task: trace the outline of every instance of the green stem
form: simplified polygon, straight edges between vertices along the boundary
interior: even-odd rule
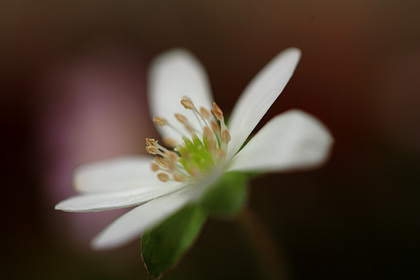
[[[245,208],[238,217],[239,224],[241,225],[241,228],[250,242],[257,256],[259,264],[262,272],[261,279],[274,280],[289,280],[291,279],[287,270],[284,256],[275,249],[280,247],[274,241],[262,223],[258,218],[257,215],[248,208]]]

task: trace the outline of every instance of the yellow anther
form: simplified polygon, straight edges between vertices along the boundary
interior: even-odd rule
[[[166,152],[164,153],[168,160],[171,161],[176,161],[178,159],[178,155],[174,152]]]
[[[193,103],[189,98],[185,97],[183,97],[181,101],[181,104],[187,109],[192,109],[194,108],[194,104]]]
[[[211,122],[211,127],[213,131],[216,135],[220,132],[220,128],[218,124],[214,121]]]
[[[154,117],[153,120],[154,123],[156,123],[156,125],[160,126],[164,126],[168,124],[168,123],[167,119],[166,119],[162,117]]]
[[[187,130],[189,133],[192,133],[196,131],[192,128],[194,127],[189,126],[191,125],[185,124],[184,126]]]
[[[174,148],[178,145],[177,144],[176,140],[173,139],[169,137],[163,137],[163,142],[168,146],[172,148]]]
[[[209,141],[213,139],[213,134],[210,129],[206,126],[205,126],[203,132],[204,139],[205,138]]]
[[[200,112],[203,117],[203,118],[208,119],[212,116],[211,115],[209,111],[203,107],[201,107],[200,110]]]
[[[159,144],[157,140],[146,137],[146,149],[150,154],[157,155],[151,165],[151,171],[156,172],[159,180],[163,182],[174,181],[183,183],[195,177],[201,177],[211,172],[208,169],[224,163],[226,155],[228,144],[231,140],[231,136],[228,131],[224,121],[224,116],[222,111],[218,105],[213,102],[213,108],[210,110],[203,107],[197,108],[189,97],[183,97],[181,103],[185,109],[191,110],[199,126],[193,125],[187,117],[179,113],[174,114],[176,119],[186,131],[180,130],[162,117],[155,117],[153,120],[157,126],[163,126],[167,125],[181,136],[183,141],[168,137],[164,137],[163,141],[169,149]],[[186,136],[188,130],[191,140]]]
[[[167,182],[169,180],[169,176],[165,173],[158,173],[157,176],[159,180],[163,182]]]
[[[181,123],[183,124],[187,124],[188,122],[187,118],[183,115],[176,113],[174,115],[177,120]]]
[[[214,109],[211,109],[211,111],[214,116],[218,121],[222,122],[223,120],[223,113],[219,106],[214,102],[213,101],[213,105]]]
[[[178,157],[176,153],[174,152],[165,152],[164,154],[166,157],[168,166],[167,164],[167,166],[170,171],[171,171],[175,170],[175,166],[178,159]]]
[[[173,177],[175,181],[180,182],[185,182],[186,178],[184,176],[177,174],[176,173]]]
[[[159,149],[157,147],[153,146],[149,146],[151,145],[148,146],[145,148],[147,152],[153,155],[156,155],[158,153]]]
[[[203,135],[204,139],[208,140],[207,141],[207,144],[210,150],[213,151],[216,147],[216,143],[213,132],[206,126],[207,127],[204,127]]]
[[[152,162],[151,165],[151,169],[153,172],[157,172],[159,169],[160,171],[160,167],[154,162]]]
[[[158,165],[164,168],[166,168],[168,166],[168,162],[167,160],[160,157],[155,157],[155,160]]]
[[[146,145],[151,146],[157,146],[155,145],[159,142],[157,140],[150,138],[146,138],[145,141],[146,141]]]
[[[221,135],[222,141],[223,143],[228,144],[230,142],[231,138],[231,137],[228,131],[226,130],[227,129],[223,130]]]

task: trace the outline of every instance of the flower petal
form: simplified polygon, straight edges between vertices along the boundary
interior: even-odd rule
[[[149,79],[149,98],[152,117],[158,116],[166,118],[171,124],[175,126],[184,133],[183,126],[174,118],[174,113],[180,113],[186,116],[190,120],[195,120],[193,113],[189,110],[185,110],[180,103],[183,96],[188,96],[194,103],[197,108],[204,107],[209,109],[213,98],[207,76],[205,70],[198,60],[191,54],[185,50],[177,49],[165,53],[158,57],[153,63],[151,67]],[[157,127],[162,136],[171,138],[180,143],[182,139],[181,135],[166,125],[165,127]]]
[[[155,225],[182,207],[195,198],[194,188],[187,188],[169,195],[150,201],[131,210],[120,217],[112,223],[101,233],[93,240],[92,245],[94,248],[101,249],[107,249],[122,245],[136,238],[146,229]]]
[[[246,88],[237,103],[232,112],[228,127],[231,135],[231,142],[229,143],[228,158],[232,157],[240,149],[242,145],[264,115],[283,90],[293,73],[300,58],[301,53],[299,49],[291,48],[280,53],[267,65],[262,69]]]
[[[80,166],[74,171],[73,183],[76,190],[83,193],[114,192],[136,188],[149,187],[153,187],[160,182],[156,178],[156,174],[153,173],[150,168],[150,164],[153,158],[148,156],[144,156],[140,157],[127,157],[92,163]]]
[[[285,171],[315,167],[321,164],[327,159],[333,139],[326,127],[313,117],[299,110],[291,110],[274,118],[265,125],[245,146],[232,160],[230,171]]]
[[[157,185],[152,188],[144,188],[137,190],[131,190],[112,193],[93,193],[76,196],[67,199],[57,204],[55,208],[57,210],[61,210],[71,212],[95,212],[129,207],[140,204],[155,198],[161,197],[184,187],[184,185],[177,182],[169,182],[165,183],[155,179],[161,184]]]

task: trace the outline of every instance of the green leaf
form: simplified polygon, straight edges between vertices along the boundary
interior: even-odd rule
[[[241,210],[247,201],[248,195],[247,175],[233,172],[224,174],[217,182],[207,190],[199,204],[211,215],[219,217],[233,217]]]
[[[188,205],[183,208],[168,218],[158,225],[147,231],[143,234],[141,242],[143,260],[150,276],[154,278],[158,278],[164,272],[175,264],[186,250],[192,245],[198,234],[206,218],[206,213],[200,208],[195,205]]]

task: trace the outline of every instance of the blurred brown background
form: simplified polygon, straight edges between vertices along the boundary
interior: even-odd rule
[[[420,1],[365,0],[203,1],[5,1],[0,2],[0,72],[2,152],[2,185],[1,274],[7,279],[147,279],[141,260],[138,241],[113,251],[97,252],[89,249],[89,240],[119,213],[76,214],[57,212],[53,209],[55,203],[71,194],[71,170],[81,163],[125,154],[144,153],[144,137],[156,135],[150,121],[146,97],[146,76],[148,63],[158,53],[174,47],[183,47],[192,51],[204,64],[210,77],[215,98],[224,111],[229,112],[245,86],[261,67],[280,51],[291,46],[299,47],[304,54],[292,80],[262,122],[290,108],[300,108],[318,117],[330,128],[336,140],[332,158],[324,168],[310,172],[270,175],[253,181],[250,206],[261,218],[278,242],[294,279],[419,279],[420,275],[420,109]],[[193,248],[177,268],[166,275],[166,279],[260,279],[254,255],[236,224],[210,220]]]

